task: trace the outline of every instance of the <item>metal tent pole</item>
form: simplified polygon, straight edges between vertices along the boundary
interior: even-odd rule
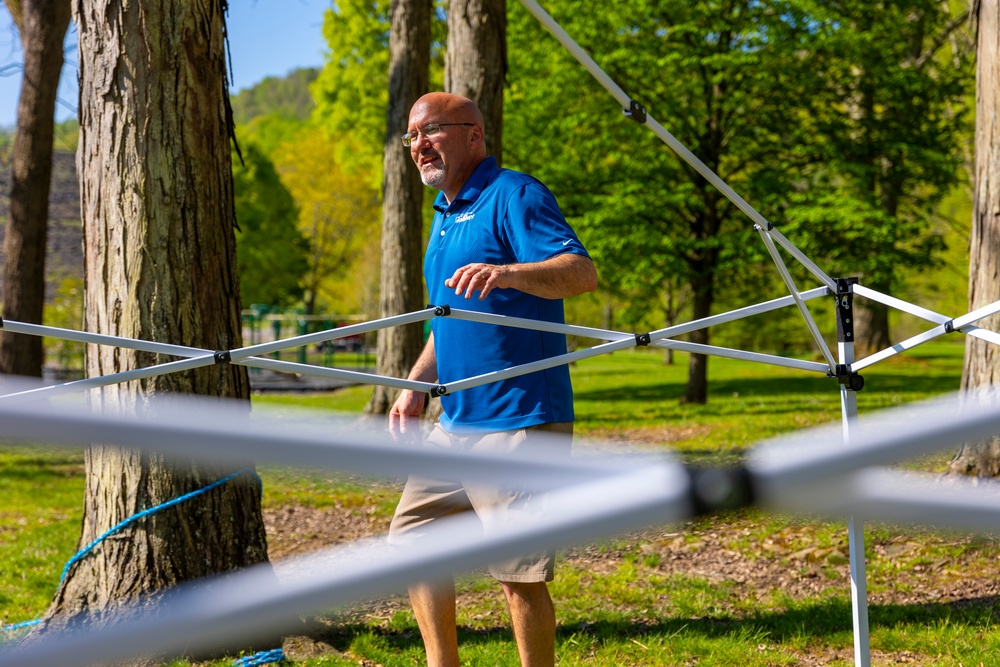
[[[755,223],[766,227],[770,224],[765,217],[746,201],[716,173],[650,115],[645,108],[629,96],[573,39],[535,0],[520,0],[522,4],[563,46],[622,106],[626,116],[639,123],[645,125],[682,159],[697,171]]]
[[[838,289],[836,299],[838,350],[838,360],[837,375],[840,382],[840,390],[844,445],[850,445],[851,430],[857,426],[857,391],[863,387],[862,377],[851,371],[851,365],[854,361],[853,298],[853,286],[858,280],[853,278],[837,280]],[[848,522],[850,571],[855,662],[856,667],[870,667],[870,644],[866,581],[866,569],[863,520],[852,513]]]

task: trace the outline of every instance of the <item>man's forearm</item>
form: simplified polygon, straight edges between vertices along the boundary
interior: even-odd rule
[[[434,344],[433,333],[431,333],[425,346],[411,370],[408,376],[409,380],[425,382],[435,382],[438,376]]]
[[[540,262],[496,265],[478,263],[465,265],[456,270],[452,277],[445,281],[446,286],[453,288],[457,294],[465,293],[465,298],[470,298],[478,291],[482,300],[495,288],[503,289],[512,288],[539,297],[549,299],[563,299],[594,290],[597,286],[597,271],[592,261],[587,256],[565,253]]]
[[[539,297],[551,299],[562,299],[593,291],[597,286],[597,273],[593,262],[586,256],[566,253],[541,262],[511,265],[510,287]]]

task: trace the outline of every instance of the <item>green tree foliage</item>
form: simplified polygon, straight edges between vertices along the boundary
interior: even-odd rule
[[[826,258],[834,271],[860,273],[864,284],[891,294],[898,286],[898,272],[904,267],[927,268],[944,245],[935,214],[943,199],[964,176],[961,169],[963,141],[972,135],[965,100],[974,82],[969,62],[970,50],[955,43],[967,21],[966,14],[953,15],[940,0],[816,0],[811,7],[816,40],[811,63],[814,78],[821,85],[810,106],[809,123],[816,131],[815,140],[807,145],[815,161],[792,198],[788,216],[812,253]],[[890,344],[885,307],[875,306],[865,344],[871,349]]]
[[[961,175],[958,150],[963,133],[962,96],[971,80],[960,52],[952,59],[951,40],[962,21],[931,0],[902,0],[891,3],[831,0],[658,2],[630,3],[626,11],[602,10],[600,17],[578,0],[545,3],[554,16],[599,64],[675,136],[791,238],[832,271],[863,273],[872,281],[903,266],[926,265],[940,248],[931,215],[941,196]],[[511,7],[511,88],[507,106],[508,164],[538,174],[553,188],[600,262],[602,282],[623,305],[617,316],[638,322],[642,312],[659,312],[652,299],[668,286],[688,285],[696,318],[705,315],[717,298],[771,295],[782,287],[748,220],[649,132],[622,119],[618,104],[521,9]]]
[[[307,123],[315,107],[310,87],[320,73],[316,68],[295,69],[284,78],[269,77],[231,97],[231,102],[237,127],[237,137],[241,143],[245,140],[253,141],[266,155],[272,156],[283,143],[293,140],[295,136]]]
[[[326,306],[342,300],[333,289],[335,282],[347,274],[356,260],[365,256],[365,247],[378,243],[379,213],[378,190],[370,186],[370,176],[362,172],[349,173],[339,163],[335,157],[339,148],[355,144],[349,139],[331,140],[323,129],[312,127],[301,131],[296,140],[283,145],[275,156],[278,172],[298,206],[298,229],[309,241],[308,269],[304,277],[306,313],[313,314],[320,305]]]
[[[284,307],[299,301],[303,295],[302,281],[308,270],[309,240],[298,231],[297,224],[298,210],[288,189],[283,185],[273,164],[257,146],[251,142],[242,146],[243,165],[234,154],[233,162],[234,193],[237,219],[241,232],[237,234],[237,261],[242,302],[246,306],[257,304]]]
[[[373,187],[381,187],[383,154],[385,141],[396,142],[406,128],[391,128],[387,133],[386,120],[388,100],[389,34],[389,0],[343,0],[326,12],[323,33],[329,47],[327,60],[312,88],[317,107],[311,118],[329,134],[352,138],[352,146],[340,148],[336,157],[345,168],[351,170],[356,167],[371,175]],[[443,52],[446,42],[446,15],[439,5],[432,27],[431,89],[440,90],[443,85]]]
[[[357,165],[374,176],[376,184],[381,182],[383,149],[386,133],[386,112],[388,101],[389,26],[389,0],[343,0],[325,13],[323,33],[329,47],[328,58],[312,88],[317,103],[313,119],[329,133],[352,136],[354,151],[340,150],[336,156],[343,165]]]
[[[241,145],[246,140],[252,141],[266,156],[273,156],[280,151],[282,146],[295,140],[299,133],[308,127],[308,123],[297,119],[285,117],[275,114],[269,114],[253,118],[245,125],[237,126],[237,137]]]
[[[511,50],[512,78],[546,82],[546,86],[525,86],[511,99],[508,132],[519,136],[508,144],[512,162],[535,168],[556,192],[574,194],[563,198],[600,263],[602,280],[618,291],[646,296],[668,284],[688,286],[694,318],[709,316],[721,284],[735,279],[758,255],[751,223],[733,204],[670,151],[653,134],[624,120],[616,102],[605,93],[552,95],[551,90],[593,90],[575,71],[553,67],[539,52],[551,50],[552,44],[530,27],[509,32],[522,41]],[[600,22],[576,0],[551,4],[553,13],[605,70],[701,160],[766,214],[776,212],[774,193],[789,190],[796,175],[797,144],[805,140],[800,101],[811,94],[807,52],[812,35],[807,18],[794,2],[649,1],[603,12]],[[692,369],[688,400],[704,401],[705,366]],[[555,117],[557,130],[548,132],[542,125]],[[708,342],[707,331],[691,336],[698,342]]]

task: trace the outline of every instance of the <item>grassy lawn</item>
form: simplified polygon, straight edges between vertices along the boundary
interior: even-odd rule
[[[649,529],[566,550],[552,588],[558,612],[558,665],[694,665],[703,666],[852,665],[853,657],[846,529],[843,523],[768,515],[752,510]],[[661,351],[637,350],[580,362],[573,369],[579,435],[631,448],[670,449],[689,461],[718,464],[737,460],[754,442],[772,435],[840,419],[839,393],[835,378],[717,358],[710,361],[710,401],[705,407],[680,403],[686,379],[686,357],[679,355],[676,366],[663,365]],[[1000,649],[996,580],[999,547],[991,536],[971,536],[876,525],[866,527],[873,664],[996,665]],[[0,581],[1,619],[8,624],[43,614],[78,536],[83,483],[80,453],[39,452],[18,446],[0,452]],[[309,635],[322,649],[295,653],[295,664],[383,667],[423,665],[423,651],[412,615],[399,597],[317,615]],[[268,468],[263,470],[265,508],[302,507],[318,513],[356,513],[384,519],[391,514],[399,485],[326,472]],[[950,342],[923,346],[865,371],[866,387],[859,395],[859,410],[863,413],[958,389],[963,348]],[[464,665],[518,665],[505,609],[494,581],[473,573],[460,578],[461,653]],[[271,407],[307,407],[357,413],[367,400],[371,388],[357,387],[320,395],[257,395],[254,402]],[[950,451],[908,464],[924,470],[941,470]]]

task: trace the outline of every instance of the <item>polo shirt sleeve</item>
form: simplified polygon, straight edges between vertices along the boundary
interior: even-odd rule
[[[508,199],[501,234],[504,244],[518,263],[539,262],[566,253],[577,254],[590,257],[574,231],[564,218],[552,193],[539,181],[531,179],[517,187]]]

